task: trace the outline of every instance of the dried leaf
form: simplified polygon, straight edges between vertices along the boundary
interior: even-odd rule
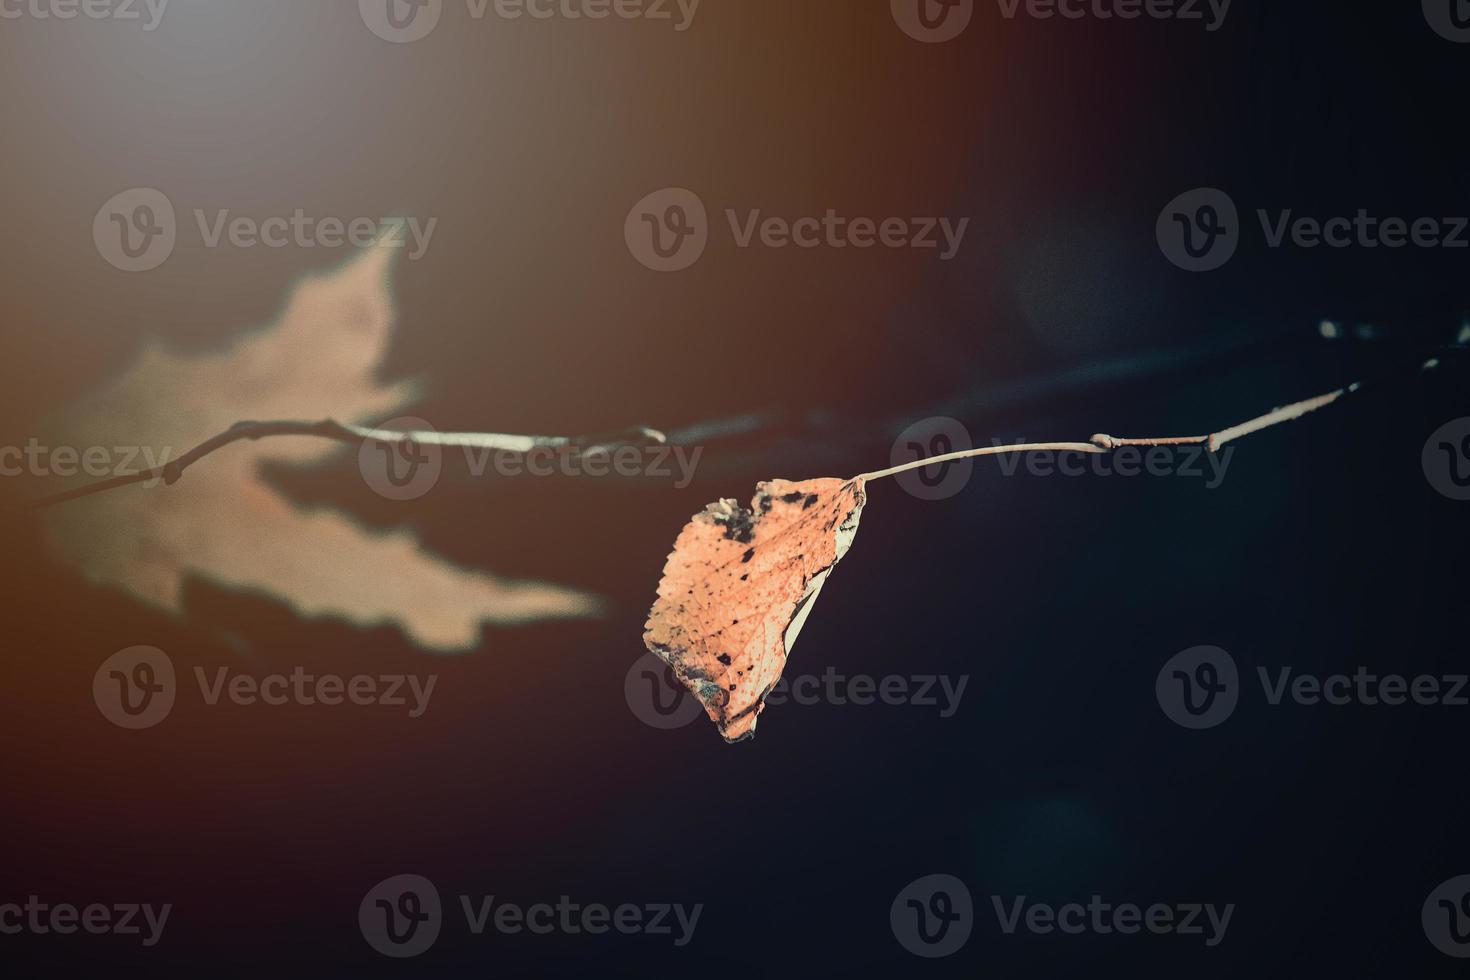
[[[847,551],[855,537],[865,499],[865,480],[817,479],[802,482],[774,481],[760,484],[749,509],[728,498],[712,503],[683,529],[669,557],[645,629],[644,642],[699,699],[728,742],[751,736],[766,698],[779,679],[792,646],[830,572]]]

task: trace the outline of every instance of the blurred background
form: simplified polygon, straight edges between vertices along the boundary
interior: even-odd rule
[[[576,435],[645,423],[702,452],[694,479],[477,476],[452,452],[432,490],[399,502],[364,480],[355,447],[265,443],[231,446],[168,488],[132,487],[37,514],[23,501],[77,484],[35,472],[0,480],[6,546],[0,901],[173,903],[165,938],[152,949],[120,936],[0,935],[0,963],[145,975],[377,975],[406,967],[440,975],[854,974],[875,969],[1026,978],[1133,974],[1439,976],[1459,967],[1426,940],[1420,906],[1439,883],[1466,872],[1463,707],[1269,706],[1255,669],[1448,675],[1463,670],[1465,507],[1427,481],[1422,456],[1431,433],[1470,412],[1460,352],[1467,308],[1464,248],[1271,247],[1256,216],[1470,216],[1462,120],[1470,47],[1437,33],[1434,4],[1352,12],[1330,3],[1235,1],[1223,20],[1040,18],[977,2],[966,30],[941,44],[917,41],[883,0],[703,0],[691,17],[509,18],[446,0],[430,33],[405,44],[386,39],[370,3],[173,0],[158,19],[75,16],[31,0],[0,8],[0,196],[9,232],[0,236],[0,446],[188,447],[239,418],[424,419],[440,430]],[[624,693],[665,556],[688,517],[721,496],[748,501],[760,479],[847,476],[887,466],[910,424],[950,418],[978,445],[1000,440],[1201,434],[1356,380],[1365,390],[1330,410],[1239,442],[1225,479],[1042,476],[978,461],[965,488],[930,501],[894,482],[874,484],[860,535],[804,628],[787,673],[969,677],[960,709],[826,703],[769,707],[754,740],[728,747],[705,720],[667,731],[644,724]],[[1217,947],[1184,936],[1003,935],[989,896],[1085,902],[1096,893],[1111,901],[1235,903],[1229,934]],[[645,935],[468,935],[453,896],[705,905],[691,944]],[[191,685],[194,671],[438,675],[422,718],[380,708],[206,704]],[[970,218],[960,250],[738,247],[725,211],[741,215]],[[212,244],[194,214],[261,221],[299,211],[318,219],[411,217],[434,230],[421,255],[294,239],[283,247]],[[357,928],[357,905],[377,882],[407,872],[432,879],[447,903],[444,935],[411,964],[380,957]],[[1230,651],[1242,673],[1241,705],[1221,727],[1190,732],[1160,711],[1154,678],[1171,655],[1205,643]],[[110,724],[89,693],[99,664],[136,644],[166,650],[183,682],[167,721],[135,732]],[[943,960],[911,956],[889,925],[890,903],[915,878],[957,875],[974,895],[974,935]],[[708,210],[708,248],[687,270],[660,274],[640,264],[623,235],[632,207],[663,187],[692,190]],[[1155,236],[1162,208],[1199,187],[1223,189],[1239,210],[1236,254],[1209,273],[1178,269]],[[160,191],[176,213],[172,251],[153,269],[125,272],[102,245],[110,200],[140,187]]]

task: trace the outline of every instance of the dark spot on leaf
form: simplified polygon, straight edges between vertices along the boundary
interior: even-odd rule
[[[716,517],[714,522],[724,526],[724,538],[748,544],[752,539],[754,527],[754,516],[753,512],[742,507],[736,507],[732,513]]]
[[[732,663],[732,659],[731,655],[726,653],[718,655],[717,660],[724,665],[728,666]]]
[[[752,548],[746,551],[741,559],[742,563],[748,563],[753,557],[756,549]]]

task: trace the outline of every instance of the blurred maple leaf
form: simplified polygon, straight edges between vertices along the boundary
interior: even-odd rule
[[[133,489],[84,499],[45,513],[47,544],[53,555],[97,582],[114,585],[155,606],[182,613],[183,581],[192,574],[227,588],[256,591],[286,602],[303,615],[340,616],[361,627],[394,622],[418,645],[439,650],[463,650],[478,645],[481,623],[505,624],[594,615],[600,605],[594,596],[555,585],[512,580],[455,566],[427,551],[411,532],[373,533],[339,511],[299,508],[260,478],[262,462],[313,463],[344,448],[310,439],[278,439],[233,447],[193,470],[176,491]],[[387,350],[394,318],[388,279],[395,251],[373,246],[333,272],[306,278],[295,287],[280,320],[218,352],[182,355],[152,344],[128,371],[54,419],[47,437],[56,445],[122,447],[143,444],[172,457],[242,420],[257,418],[372,420],[393,414],[419,393],[416,383],[381,384],[375,376]]]

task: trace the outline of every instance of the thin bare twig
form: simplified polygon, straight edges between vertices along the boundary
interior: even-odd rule
[[[376,429],[326,420],[315,422],[296,421],[242,422],[204,442],[167,464],[37,499],[26,505],[32,509],[44,508],[134,484],[160,480],[167,485],[175,484],[191,464],[235,442],[279,436],[306,436],[348,443],[369,441],[502,451],[524,454],[540,449],[580,448],[585,451],[606,450],[625,445],[665,444],[669,440],[661,431],[641,426],[602,436],[564,437],[529,436],[488,433],[443,433],[432,431],[400,431]],[[1292,421],[1331,404],[1360,387],[1354,385],[1276,409],[1264,415],[1209,435],[1174,437],[1123,438],[1097,433],[1087,442],[1060,442],[984,447],[927,458],[861,475],[860,479],[875,480],[924,467],[962,459],[1015,452],[1062,451],[1102,454],[1127,446],[1153,447],[1203,444],[1214,453],[1226,443],[1280,423]]]
[[[1053,443],[1020,444],[988,447],[959,451],[909,462],[883,470],[860,474],[857,479],[867,481],[885,478],[916,469],[962,459],[1006,453],[1041,451],[1067,451],[1099,454],[1109,451],[1091,443],[1059,442]]]
[[[235,442],[280,436],[315,437],[346,443],[370,441],[415,445],[487,450],[526,454],[539,449],[579,448],[585,451],[608,450],[625,445],[663,444],[667,440],[662,432],[646,427],[634,427],[620,432],[597,436],[567,437],[530,436],[488,433],[443,433],[435,431],[400,431],[368,428],[327,419],[320,421],[244,421],[209,439],[164,465],[36,499],[26,505],[32,509],[40,509],[134,484],[160,480],[166,485],[175,484],[191,464]]]
[[[1209,435],[1174,437],[1121,438],[1099,433],[1086,443],[1064,442],[996,446],[960,451],[914,461],[883,470],[862,474],[859,479],[874,480],[929,466],[957,460],[1006,453],[1044,451],[1066,451],[1099,454],[1111,452],[1122,447],[1160,447],[1190,445],[1205,445],[1210,452],[1216,452],[1228,442],[1284,422],[1293,421],[1336,402],[1345,395],[1358,390],[1359,386],[1354,384],[1345,388],[1279,408],[1258,417]]]

